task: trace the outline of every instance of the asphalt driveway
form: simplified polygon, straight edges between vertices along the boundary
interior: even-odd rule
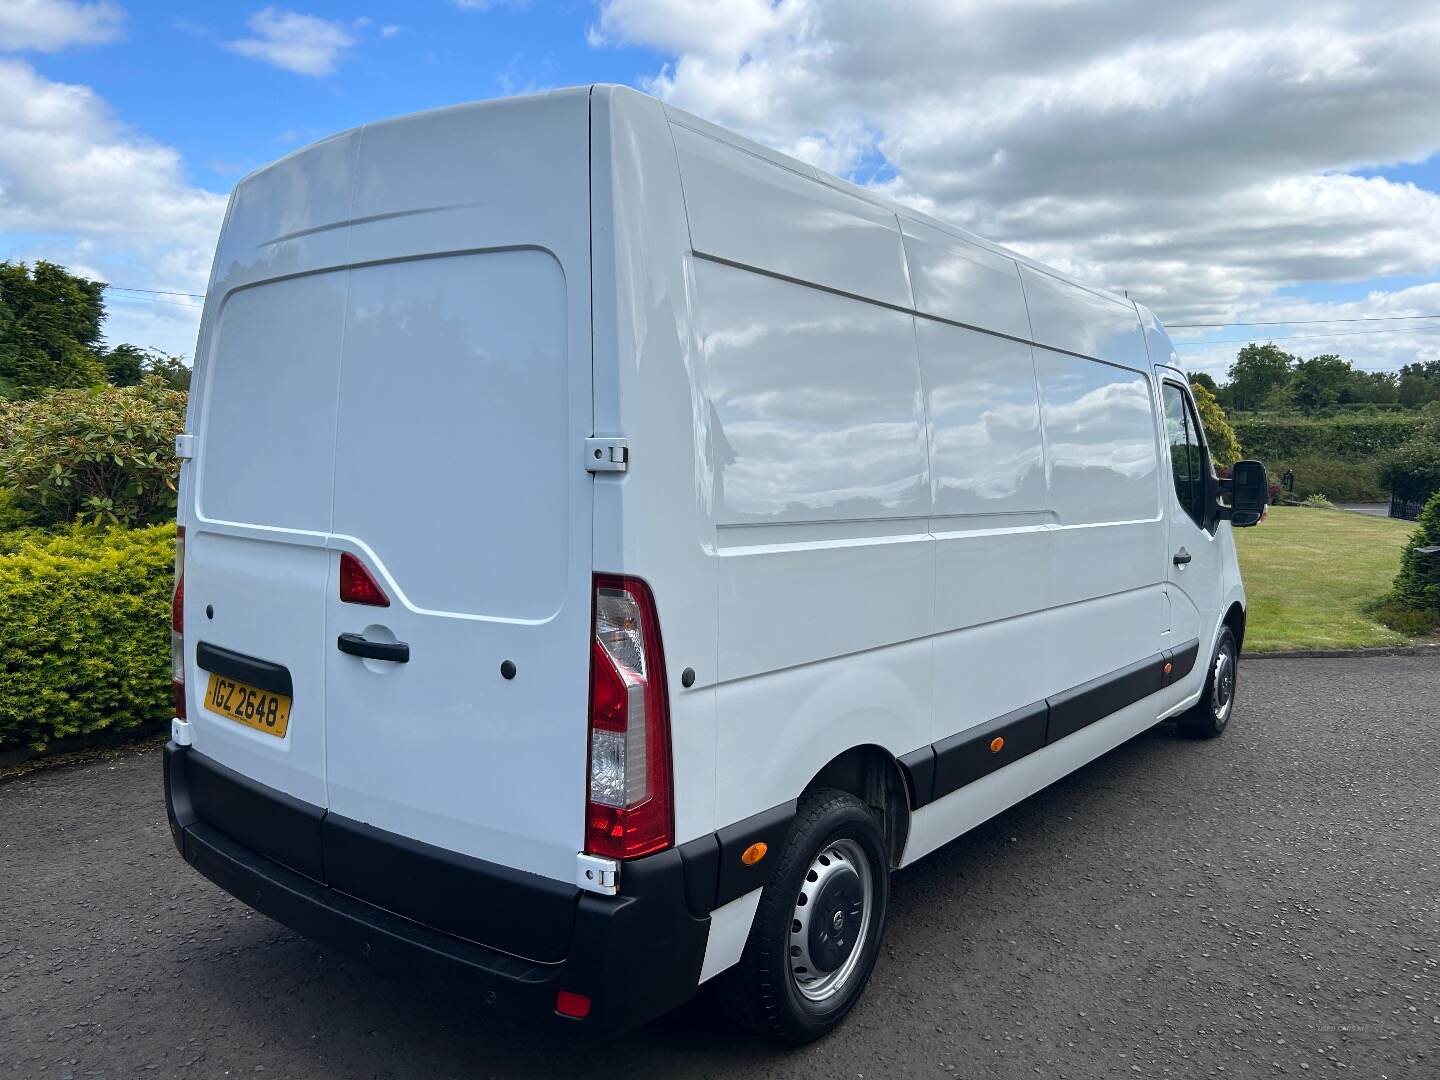
[[[1189,742],[1163,725],[896,876],[888,940],[867,998],[839,1032],[811,1048],[783,1054],[730,1028],[705,999],[613,1044],[574,1043],[545,1028],[500,1024],[461,989],[387,977],[324,951],[244,907],[192,872],[173,850],[164,821],[159,754],[154,749],[0,782],[0,1077],[268,1076],[295,1077],[752,1077],[1227,1077],[1351,1075],[1368,1079],[1440,1078],[1440,661],[1430,657],[1249,661],[1242,666],[1241,703],[1230,732],[1217,743]]]

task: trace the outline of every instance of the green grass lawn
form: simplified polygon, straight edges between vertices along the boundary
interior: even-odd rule
[[[1234,531],[1249,605],[1245,646],[1247,651],[1376,647],[1408,643],[1411,639],[1372,620],[1361,608],[1388,590],[1399,568],[1400,554],[1416,524],[1350,512],[1294,507],[1275,507],[1258,527]]]

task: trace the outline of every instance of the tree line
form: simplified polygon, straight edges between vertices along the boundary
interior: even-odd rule
[[[1412,362],[1393,372],[1361,370],[1337,354],[1325,354],[1306,359],[1286,352],[1274,344],[1249,344],[1240,349],[1228,372],[1228,382],[1218,385],[1209,375],[1197,374],[1191,380],[1209,388],[1224,409],[1237,412],[1297,412],[1307,416],[1338,409],[1368,406],[1385,409],[1416,409],[1440,400],[1440,361]]]
[[[50,262],[38,261],[31,267],[22,262],[0,261],[0,398],[27,399],[51,389],[84,388],[98,385],[133,386],[149,373],[158,376],[175,389],[188,389],[190,370],[180,357],[126,343],[107,348],[102,343],[102,326],[106,316],[104,298],[105,283],[86,279]]]

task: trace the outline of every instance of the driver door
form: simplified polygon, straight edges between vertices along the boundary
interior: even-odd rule
[[[1218,516],[1213,505],[1213,472],[1207,445],[1189,389],[1180,373],[1162,369],[1161,393],[1166,443],[1173,481],[1167,497],[1167,593],[1171,621],[1165,647],[1183,656],[1192,644],[1199,643],[1190,672],[1167,689],[1166,709],[1193,693],[1205,672],[1222,592],[1222,546],[1217,540]]]

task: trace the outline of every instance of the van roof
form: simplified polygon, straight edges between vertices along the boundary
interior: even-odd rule
[[[496,103],[600,93],[609,95],[621,102],[628,97],[658,103],[669,120],[824,185],[865,201],[905,219],[921,223],[1096,295],[1136,307],[1143,321],[1147,318],[1159,322],[1149,308],[1128,297],[1078,279],[1058,269],[984,238],[961,227],[810,165],[628,86],[610,83],[595,83],[553,89],[537,93],[487,100]],[[240,182],[245,182],[316,146],[381,125],[400,124],[419,116],[434,117],[447,111],[469,108],[488,101],[482,100],[428,109],[371,122],[338,132],[302,147],[246,175]]]

